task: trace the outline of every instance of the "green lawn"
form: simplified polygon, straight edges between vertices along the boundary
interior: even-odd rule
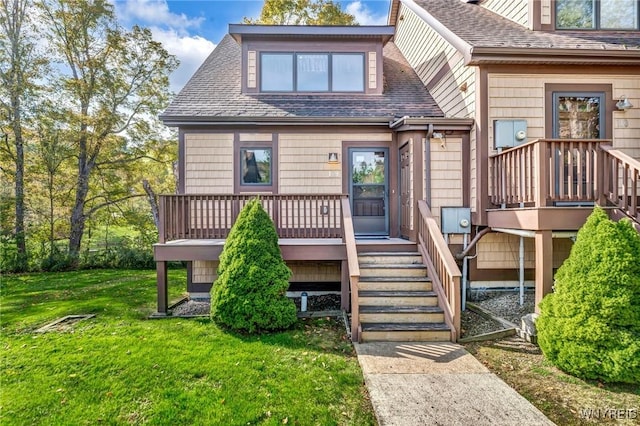
[[[0,305],[2,368],[0,382],[0,425],[82,425],[113,424],[204,425],[290,424],[294,425],[375,424],[357,360],[340,322],[328,319],[300,321],[294,330],[269,335],[248,337],[222,331],[207,319],[179,319],[147,320],[155,305],[155,271],[92,270],[54,274],[30,274],[0,278]],[[94,318],[77,323],[71,330],[34,334],[35,329],[64,315],[96,313]],[[170,271],[172,298],[176,299],[185,287],[184,271]]]

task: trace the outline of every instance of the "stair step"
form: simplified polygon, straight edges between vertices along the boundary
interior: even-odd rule
[[[437,294],[431,291],[406,291],[392,290],[388,291],[368,290],[360,290],[358,293],[360,306],[434,306],[438,305]]]
[[[406,277],[372,277],[368,276],[366,277],[361,277],[359,281],[362,282],[431,282],[431,278],[426,276]]]
[[[429,277],[421,276],[423,277],[404,277],[400,278],[396,277],[361,277],[359,281],[359,289],[367,291],[432,291],[432,283]]]
[[[360,253],[358,257],[360,263],[367,264],[423,264],[423,262],[421,254],[417,252],[371,252],[369,253]]]
[[[426,331],[430,330],[439,331],[441,330],[449,332],[450,328],[444,323],[361,323],[362,332],[367,331]]]
[[[362,313],[442,313],[443,311],[440,307],[436,306],[388,306],[364,305],[359,307],[359,311],[362,315]]]
[[[436,293],[432,291],[398,291],[394,290],[390,291],[366,291],[362,290],[358,293],[360,297],[435,297]]]
[[[365,342],[376,341],[450,341],[451,336],[449,327],[443,323],[382,323],[378,324],[364,323],[362,325],[361,341]]]
[[[359,312],[360,323],[440,323],[444,322],[444,312],[437,306],[361,306]]]
[[[376,264],[364,263],[360,265],[360,270],[361,276],[368,277],[418,277],[427,275],[427,268],[422,264]]]

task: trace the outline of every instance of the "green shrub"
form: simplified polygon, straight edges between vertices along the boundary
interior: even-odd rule
[[[640,237],[628,221],[612,222],[601,208],[597,207],[579,232],[569,257],[558,270],[555,277],[554,293],[547,295],[540,304],[541,315],[536,322],[539,344],[546,357],[559,368],[577,377],[614,382],[640,383]]]
[[[217,271],[218,276],[212,289],[211,306],[211,316],[219,324],[238,331],[253,333],[257,331],[277,330],[287,328],[294,324],[297,320],[295,304],[285,296],[291,272],[283,261],[278,242],[278,237],[273,223],[258,199],[252,199],[241,211],[226,240]]]

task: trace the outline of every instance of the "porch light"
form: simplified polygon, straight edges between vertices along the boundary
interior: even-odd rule
[[[626,95],[622,95],[616,104],[616,108],[621,111],[625,111],[628,109],[633,108],[633,104],[629,101]]]
[[[440,143],[441,148],[446,148],[446,137],[445,133],[439,132],[432,132],[434,133],[430,136],[432,140]]]
[[[333,164],[335,164],[339,162],[338,159],[338,153],[334,152],[332,152],[328,154],[328,163]]]

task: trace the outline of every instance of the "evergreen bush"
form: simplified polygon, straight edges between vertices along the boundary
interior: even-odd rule
[[[558,270],[555,276],[554,292],[546,296],[540,304],[540,315],[536,322],[539,344],[546,357],[556,366],[570,374],[586,379],[594,379],[611,382],[640,383],[640,237],[628,221],[612,222],[601,208],[597,207],[580,230],[569,257]]]
[[[247,203],[239,215],[226,240],[217,271],[218,276],[212,289],[211,302],[211,316],[219,324],[235,330],[244,332],[269,331],[288,328],[297,321],[295,303],[285,296],[291,274],[282,257],[278,243],[278,237],[273,223],[257,198]]]

